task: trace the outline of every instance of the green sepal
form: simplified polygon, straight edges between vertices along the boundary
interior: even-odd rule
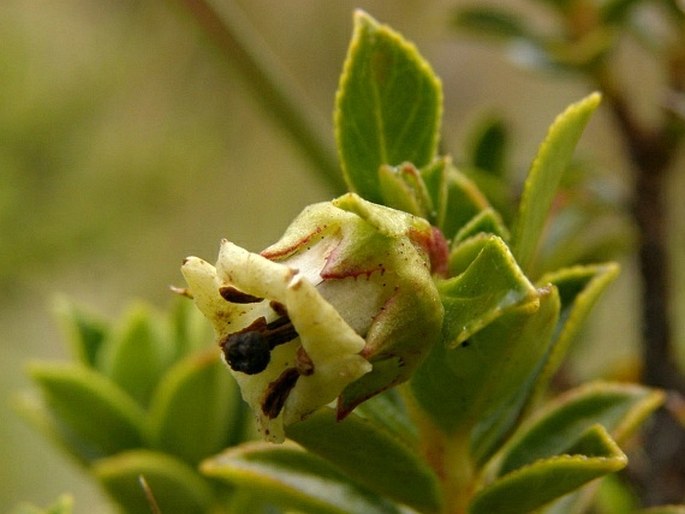
[[[442,111],[442,92],[439,80],[428,64],[419,54],[415,47],[386,25],[382,25],[360,10],[355,13],[353,34],[336,97],[335,122],[336,139],[345,179],[351,190],[376,203],[382,202],[378,173],[379,167],[384,164],[396,165],[409,161],[418,167],[428,164],[435,156],[439,135]]]
[[[562,175],[570,162],[577,143],[594,110],[598,107],[601,97],[600,93],[593,93],[582,100],[570,106],[556,118],[539,148],[526,180],[517,218],[512,235],[513,252],[520,265],[526,272],[530,270],[549,211]]]
[[[116,503],[128,514],[148,514],[152,512],[161,512],[165,514],[204,514],[208,512],[213,500],[213,493],[209,483],[191,467],[170,455],[146,450],[131,450],[95,462],[92,468],[93,474]],[[153,510],[145,487],[153,498],[160,510]],[[140,481],[142,476],[144,484]]]
[[[365,486],[373,491],[414,508],[421,512],[439,512],[442,501],[437,476],[420,456],[417,449],[409,446],[384,427],[368,419],[352,414],[342,421],[337,421],[333,409],[323,409],[311,417],[288,428],[287,435],[308,450],[332,463],[342,470],[348,478]]]
[[[40,389],[45,410],[49,417],[43,421],[57,431],[56,437],[64,443],[76,457],[87,462],[128,449],[141,446],[143,441],[145,412],[115,384],[101,374],[83,365],[77,364],[47,363],[35,363],[29,366],[29,375]]]
[[[561,302],[561,311],[558,325],[554,340],[544,369],[536,386],[535,396],[539,398],[543,395],[550,380],[561,364],[570,346],[600,295],[619,274],[619,266],[615,263],[578,266],[560,270],[543,275],[539,282],[541,284],[551,283],[558,288]]]
[[[497,318],[507,309],[519,304],[534,302],[537,296],[537,291],[519,269],[505,242],[500,238],[494,235],[482,240],[482,245],[474,259],[464,271],[452,278],[436,283],[445,309],[443,336],[447,345],[452,348],[463,342],[476,332]],[[455,272],[454,268],[450,266],[450,273]]]
[[[420,406],[443,432],[461,437],[470,437],[471,454],[477,463],[483,463],[497,448],[502,439],[514,428],[540,370],[558,316],[559,300],[554,287],[538,290],[539,305],[536,309],[527,304],[509,310],[455,349],[449,349],[444,345],[435,345],[425,362],[418,369],[411,382],[412,390]]]
[[[244,437],[245,411],[236,383],[219,357],[219,352],[215,349],[209,349],[199,353],[192,354],[175,364],[162,379],[152,399],[148,418],[149,424],[149,435],[154,448],[176,455],[192,465],[212,454],[218,453],[223,448],[237,443]]]
[[[123,317],[122,324],[114,331],[101,352],[99,368],[142,406],[147,407],[157,383],[173,359],[175,350],[164,333],[160,321],[147,305],[134,304]]]
[[[289,443],[277,446],[260,442],[244,444],[227,451],[202,463],[201,470],[207,476],[237,486],[240,490],[249,491],[254,498],[261,498],[263,502],[277,505],[282,508],[290,508],[307,513],[326,514],[348,514],[353,511],[368,514],[399,514],[400,510],[395,505],[351,481],[330,463]]]
[[[566,446],[561,453],[532,463],[502,476],[497,480],[480,491],[471,503],[469,509],[469,514],[517,514],[533,511],[597,478],[610,473],[618,471],[626,466],[627,458],[601,425],[591,425],[575,439],[564,441]]]
[[[557,398],[521,428],[508,444],[502,456],[498,472],[500,476],[532,463],[537,460],[551,457],[565,451],[566,442],[577,438],[591,425],[600,424],[606,428],[615,440],[622,442],[652,412],[663,402],[663,392],[631,384],[622,384],[602,382],[595,382],[575,389]]]
[[[95,315],[78,307],[65,297],[60,296],[55,300],[54,311],[55,315],[62,329],[71,351],[72,357],[78,361],[90,367],[96,367],[100,351],[110,331],[109,323]]]

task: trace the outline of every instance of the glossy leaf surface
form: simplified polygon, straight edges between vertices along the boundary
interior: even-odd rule
[[[151,438],[156,448],[178,455],[190,463],[196,463],[212,454],[217,453],[225,447],[240,440],[244,429],[245,414],[241,399],[235,383],[224,363],[220,360],[218,350],[210,349],[201,353],[192,354],[174,365],[161,381],[152,400],[149,417]]]
[[[441,121],[442,97],[440,82],[426,61],[420,56],[415,47],[387,26],[380,24],[360,10],[355,13],[355,27],[336,98],[335,124],[338,149],[345,178],[350,188],[368,200],[382,202],[378,173],[381,164],[396,165],[409,161],[418,167],[426,165],[435,157]]]
[[[123,391],[105,377],[94,371],[81,365],[73,364],[41,364],[33,364],[29,370],[30,376],[41,390],[44,402],[52,420],[52,425],[60,431],[58,435],[76,455],[88,461],[100,457],[111,455],[120,451],[141,446],[145,414]]]
[[[530,512],[572,491],[594,479],[623,468],[628,460],[601,425],[594,425],[575,439],[565,441],[566,446],[561,454],[535,462],[503,476],[481,491],[472,502],[468,511],[472,514],[518,514]]]
[[[93,473],[111,497],[129,514],[148,514],[153,511],[145,489],[146,485],[161,513],[168,514],[202,514],[208,512],[212,499],[212,490],[208,483],[194,469],[169,455],[145,450],[132,450],[96,462],[93,467]],[[145,485],[141,483],[140,477],[144,477]]]
[[[398,507],[352,482],[329,463],[292,445],[286,444],[277,446],[266,443],[253,443],[239,446],[204,462],[201,467],[202,472],[209,476],[238,486],[246,491],[250,491],[255,498],[261,498],[264,503],[271,503],[309,513],[336,514],[346,514],[354,512],[373,514],[393,514],[401,512]]]
[[[540,459],[556,455],[564,451],[567,441],[575,439],[592,425],[600,424],[608,430],[612,437],[620,442],[663,401],[663,393],[637,385],[596,382],[575,389],[559,398],[548,406],[530,422],[523,426],[508,446],[501,463],[499,474],[502,475]]]
[[[338,467],[351,479],[392,499],[411,506],[422,512],[438,512],[441,502],[437,477],[420,456],[417,449],[410,447],[386,429],[371,421],[352,414],[340,422],[336,421],[334,411],[325,408],[303,422],[291,426],[287,434],[292,439],[313,453],[329,461]]]

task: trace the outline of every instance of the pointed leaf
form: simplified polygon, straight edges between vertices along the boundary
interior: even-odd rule
[[[441,120],[442,96],[440,82],[426,61],[420,56],[415,47],[387,26],[381,25],[361,10],[355,13],[355,27],[337,94],[335,116],[336,138],[344,175],[350,189],[368,200],[378,203],[382,202],[378,173],[381,164],[397,165],[408,161],[420,168],[429,163],[436,153]]]
[[[601,425],[594,425],[586,430],[571,446],[566,448],[563,454],[538,461],[505,475],[481,491],[472,502],[469,510],[470,514],[519,514],[533,511],[549,502],[570,492],[594,479],[623,468],[627,463],[627,458],[610,437]]]
[[[443,332],[446,343],[453,348],[498,317],[507,309],[515,305],[532,301],[537,297],[537,291],[519,269],[507,246],[501,238],[493,235],[484,240],[482,248],[467,269],[453,278],[438,282],[438,288],[445,310],[445,318]],[[454,273],[454,269],[449,270]]]
[[[40,387],[45,404],[52,417],[61,437],[77,456],[88,461],[141,445],[145,413],[125,393],[104,376],[82,365],[54,363],[35,363],[29,367],[29,373],[33,381]]]
[[[441,500],[437,476],[419,455],[416,449],[409,446],[383,427],[371,421],[352,414],[340,422],[336,421],[334,410],[325,408],[303,422],[291,426],[287,435],[313,453],[325,459],[338,467],[351,479],[378,493],[415,508],[422,512],[439,512]]]
[[[419,170],[409,162],[398,166],[381,165],[379,171],[379,183],[384,205],[430,220],[434,215],[434,208],[428,191]]]
[[[551,457],[564,451],[568,441],[575,439],[591,425],[598,423],[605,427],[618,442],[622,441],[654,410],[663,402],[663,393],[637,385],[596,382],[573,390],[546,406],[544,410],[520,429],[510,442],[502,459],[499,475],[503,475],[540,459]]]
[[[71,514],[73,511],[73,506],[74,502],[72,496],[68,494],[64,494],[58,498],[58,499],[54,504],[47,508],[43,509],[30,504],[24,503],[18,505],[12,510],[10,514]]]
[[[599,104],[601,96],[597,93],[593,93],[582,100],[570,106],[554,120],[533,162],[526,181],[512,238],[514,254],[522,268],[527,271],[530,267],[546,220],[560,180],[573,155],[575,147],[591,115]]]
[[[380,425],[394,433],[409,445],[414,445],[418,443],[418,430],[411,418],[407,407],[396,387],[373,397],[356,407],[354,413],[368,419],[375,423]]]
[[[211,477],[236,485],[240,488],[251,491],[254,496],[276,504],[282,507],[289,507],[305,512],[328,514],[347,514],[353,512],[369,514],[388,514],[401,512],[396,506],[353,483],[329,463],[292,445],[286,444],[278,446],[260,442],[242,445],[204,462],[201,467],[202,472]]]
[[[467,223],[463,226],[456,235],[453,242],[453,246],[469,238],[482,233],[491,234],[495,235],[506,241],[509,237],[509,233],[502,220],[499,214],[491,208],[486,208],[477,214]]]
[[[203,514],[209,511],[212,500],[212,490],[209,484],[191,467],[168,455],[147,450],[132,450],[96,462],[92,469],[93,474],[102,484],[109,495],[129,514],[148,514],[154,511],[151,506],[144,487],[140,480],[142,476],[160,511],[165,514]]]
[[[453,26],[457,29],[473,31],[478,35],[483,35],[490,36],[506,40],[524,38],[534,38],[529,27],[525,24],[523,19],[515,14],[512,10],[497,9],[490,6],[475,6],[457,10],[452,20]]]
[[[108,323],[92,314],[81,309],[64,297],[58,297],[55,303],[54,311],[70,345],[72,356],[85,365],[95,368],[101,347],[108,334],[110,328]]]
[[[155,448],[177,455],[189,463],[194,464],[229,445],[241,439],[244,431],[245,411],[238,389],[226,366],[219,357],[219,352],[215,349],[210,349],[200,353],[193,354],[175,364],[161,381],[151,402],[149,418],[151,438]]]
[[[488,200],[478,188],[476,184],[465,175],[452,166],[450,162],[446,163],[446,186],[447,190],[446,205],[444,208],[444,222],[439,226],[447,239],[452,239],[465,224],[481,211],[489,207]]]
[[[125,316],[121,327],[115,331],[103,350],[100,367],[107,375],[142,406],[147,406],[159,379],[170,363],[175,349],[163,335],[159,321],[146,305],[137,305],[132,307]]]
[[[559,301],[555,289],[539,290],[539,308],[531,310],[527,305],[510,310],[455,349],[448,349],[443,345],[436,345],[427,359],[414,375],[411,385],[419,404],[442,430],[451,434],[471,434],[471,451],[478,462],[484,462],[500,441],[514,426],[536,379],[558,316]]]
[[[556,286],[559,292],[561,301],[561,312],[554,342],[545,367],[536,388],[536,396],[541,396],[553,375],[558,369],[574,339],[598,298],[610,283],[618,276],[619,266],[613,263],[594,265],[578,266],[561,270],[544,275],[540,280],[539,284],[551,283]]]

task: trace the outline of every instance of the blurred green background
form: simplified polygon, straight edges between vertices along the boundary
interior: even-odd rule
[[[179,266],[184,256],[194,254],[213,260],[222,236],[255,251],[274,241],[303,206],[335,195],[311,169],[310,163],[252,96],[248,86],[205,41],[192,21],[172,1],[6,0],[0,3],[0,284],[0,367],[0,513],[24,500],[47,505],[63,491],[75,493],[77,513],[110,511],[106,501],[81,470],[24,423],[11,408],[12,396],[29,386],[22,367],[30,359],[66,358],[61,336],[50,310],[57,292],[114,319],[131,299],[141,298],[164,309],[170,302],[169,284],[181,284]],[[351,11],[359,6],[414,41],[442,78],[445,94],[444,149],[459,157],[469,126],[485,112],[499,112],[512,122],[514,136],[513,160],[522,177],[553,116],[586,93],[585,86],[576,80],[521,71],[498,48],[455,36],[448,23],[450,10],[466,1],[243,0],[237,3],[302,89],[332,141],[331,115],[334,95],[352,27]],[[584,377],[605,374],[608,362],[619,367],[631,362],[637,339],[636,291],[631,255],[626,257],[622,276],[599,307],[576,354],[585,364],[575,372]],[[604,173],[609,194],[626,195],[628,178],[619,146],[603,111],[592,122],[580,145],[580,155],[593,158]],[[673,214],[674,256],[682,263],[685,245],[685,212]],[[625,54],[633,72],[649,75],[650,61],[630,60],[637,51],[628,44]],[[673,185],[673,205],[678,205],[678,191],[685,191],[683,172]],[[685,324],[676,317],[679,340],[685,332]],[[602,359],[597,359],[596,341],[602,341]],[[682,273],[674,289],[685,290]],[[641,96],[648,103],[650,82]],[[530,7],[513,0],[498,3]]]

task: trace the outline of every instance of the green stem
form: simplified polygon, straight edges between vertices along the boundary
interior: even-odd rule
[[[346,190],[332,141],[321,135],[333,130],[326,130],[322,121],[316,117],[310,106],[310,103],[292,78],[263,43],[259,36],[239,8],[232,2],[224,2],[221,14],[206,0],[172,0],[181,5],[195,20],[204,33],[244,78],[253,94],[273,119],[277,120],[309,159],[314,166],[314,170],[336,194]]]

